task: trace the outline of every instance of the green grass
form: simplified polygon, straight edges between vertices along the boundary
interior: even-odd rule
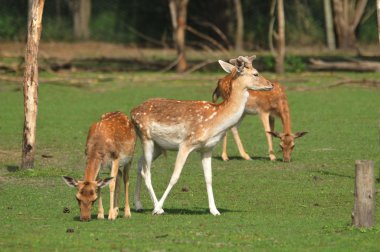
[[[98,251],[217,251],[251,251],[255,250],[278,251],[378,251],[379,223],[370,229],[356,229],[351,226],[351,212],[353,207],[354,165],[356,159],[370,159],[375,161],[377,177],[380,158],[378,129],[380,102],[380,90],[357,87],[342,87],[303,92],[288,90],[288,95],[291,108],[293,131],[309,131],[306,136],[298,140],[291,163],[269,162],[267,154],[267,145],[261,124],[257,117],[247,117],[239,129],[245,146],[254,161],[241,161],[231,136],[229,140],[229,153],[232,160],[224,163],[220,158],[220,144],[213,152],[213,185],[216,203],[222,215],[215,217],[208,213],[207,195],[199,155],[193,152],[188,159],[179,182],[173,189],[164,206],[167,215],[151,216],[152,204],[144,186],[142,198],[146,211],[141,213],[132,212],[132,219],[119,218],[115,222],[94,220],[88,223],[78,221],[79,211],[74,195],[75,190],[67,187],[61,179],[61,175],[83,176],[84,148],[88,127],[105,112],[119,110],[129,113],[132,108],[150,97],[166,97],[178,99],[210,100],[217,79],[222,73],[207,73],[182,76],[158,73],[84,73],[42,74],[39,92],[39,106],[35,170],[19,171],[23,115],[23,94],[13,83],[0,82],[0,245],[2,251]],[[322,87],[345,78],[358,79],[380,79],[380,74],[324,73],[287,74],[279,79],[286,87],[308,86],[313,87]],[[162,195],[170,178],[175,158],[175,152],[169,152],[167,158],[161,157],[153,165],[153,185],[158,196]],[[133,199],[136,174],[136,161],[131,172],[130,198]],[[108,211],[108,188],[103,192],[106,214]],[[73,80],[83,83],[83,89],[70,85]],[[281,158],[277,140],[274,140],[278,158]],[[142,152],[138,145],[135,161]],[[102,170],[102,177],[108,176],[108,170]],[[71,213],[63,213],[64,207],[69,207]],[[380,211],[376,212],[376,220],[380,222]],[[281,129],[280,122],[276,119],[276,128]],[[66,233],[68,228],[74,228],[74,233]],[[267,73],[272,80],[279,77]],[[187,187],[190,191],[182,192],[182,187]]]

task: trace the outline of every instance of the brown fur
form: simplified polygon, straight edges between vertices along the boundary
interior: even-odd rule
[[[100,121],[95,123],[90,127],[87,139],[85,153],[87,157],[84,175],[84,181],[77,181],[69,177],[64,177],[65,182],[69,185],[74,186],[78,189],[76,196],[80,209],[80,216],[81,220],[91,220],[91,209],[94,202],[98,197],[97,191],[99,191],[99,207],[98,218],[104,218],[104,213],[99,189],[109,183],[111,196],[109,219],[116,219],[118,211],[117,201],[118,197],[118,189],[114,195],[115,186],[119,189],[119,181],[116,179],[119,172],[120,161],[126,160],[124,167],[124,182],[126,191],[125,200],[125,216],[130,217],[130,210],[128,200],[128,192],[129,178],[128,174],[132,161],[136,140],[135,128],[126,115],[121,112],[111,112],[103,115]],[[96,181],[100,167],[112,162],[111,178],[103,180]]]
[[[192,151],[196,150],[201,153],[203,166],[209,199],[210,212],[214,215],[220,214],[216,208],[212,192],[211,179],[211,153],[213,148],[222,137],[227,129],[235,124],[239,120],[243,113],[246,100],[248,96],[247,89],[252,88],[257,88],[263,90],[272,88],[272,84],[264,78],[258,75],[258,71],[251,66],[243,68],[240,73],[236,72],[236,67],[222,61],[221,65],[231,72],[225,77],[231,81],[231,91],[230,96],[226,100],[219,104],[203,101],[183,101],[167,99],[151,99],[145,102],[131,111],[132,121],[135,125],[144,149],[144,154],[139,162],[139,166],[138,181],[136,187],[136,209],[141,208],[139,184],[141,184],[141,176],[144,178],[151,197],[154,203],[155,207],[152,214],[163,214],[162,207],[167,196],[171,189],[178,180],[184,164],[188,156]],[[168,186],[159,202],[154,192],[151,182],[150,172],[151,162],[161,154],[163,150],[178,150],[174,171]]]
[[[279,137],[281,141],[280,145],[283,152],[283,161],[290,161],[292,149],[294,148],[294,139],[305,134],[307,132],[299,132],[298,136],[293,134],[291,131],[291,122],[288,101],[284,88],[278,83],[273,83],[273,90],[266,92],[264,92],[249,90],[249,97],[246,105],[245,114],[259,114],[264,126],[267,136],[269,148],[270,159],[274,160],[275,158],[273,149],[271,136]],[[228,78],[224,78],[219,80],[216,88],[213,94],[213,99],[214,103],[220,96],[225,100],[230,96],[231,90],[231,80]],[[275,134],[269,133],[274,130],[274,117],[280,117],[283,127],[283,134]],[[234,136],[239,148],[240,153],[245,159],[249,159],[249,157],[246,153],[238,135],[237,129],[234,129]],[[225,139],[222,156],[224,160],[228,160],[226,149],[227,144]]]

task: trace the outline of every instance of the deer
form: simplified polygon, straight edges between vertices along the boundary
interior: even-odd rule
[[[104,210],[100,192],[103,187],[109,184],[110,192],[110,207],[108,215],[108,220],[115,220],[119,214],[118,201],[118,196],[120,189],[120,181],[122,175],[125,188],[125,200],[124,217],[129,218],[131,214],[128,197],[129,179],[129,172],[133,158],[137,137],[134,125],[124,113],[117,111],[103,114],[98,122],[92,124],[89,130],[86,143],[86,163],[83,180],[79,181],[71,177],[63,176],[63,180],[69,187],[73,187],[77,189],[76,198],[78,202],[80,210],[80,221],[91,221],[91,210],[94,203],[98,198],[98,219],[104,219]],[[100,167],[111,166],[111,173],[110,177],[103,179],[98,179]]]
[[[272,137],[279,138],[284,162],[290,162],[291,158],[291,154],[295,146],[295,139],[303,136],[308,132],[302,131],[293,134],[291,130],[291,123],[290,114],[287,96],[283,87],[277,82],[273,82],[273,89],[267,92],[261,92],[253,90],[248,90],[249,96],[245,106],[245,110],[241,120],[247,115],[259,115],[265,131],[268,144],[269,159],[273,161],[277,159],[273,150],[273,142]],[[217,86],[212,95],[212,101],[216,102],[220,96],[224,100],[228,99],[231,94],[232,86],[231,80],[225,77],[219,80]],[[234,140],[238,148],[241,157],[246,160],[251,160],[250,156],[246,153],[238,132],[238,127],[241,121],[239,123],[231,128]],[[227,152],[227,133],[224,137],[223,142],[222,159],[227,162],[229,159]],[[281,133],[274,131],[275,117],[279,117],[281,120],[283,128],[283,132]],[[237,59],[231,59],[230,62],[234,63]]]
[[[151,99],[146,101],[131,111],[131,119],[135,126],[143,148],[143,154],[138,163],[138,168],[135,195],[135,206],[137,211],[143,211],[140,197],[141,183],[143,177],[154,207],[152,215],[159,215],[164,213],[163,206],[166,199],[174,185],[178,182],[181,172],[189,154],[194,151],[199,151],[205,179],[210,213],[215,216],[220,214],[215,204],[212,186],[212,169],[211,162],[213,149],[224,135],[226,131],[237,123],[243,114],[249,94],[248,89],[266,91],[272,89],[272,83],[261,76],[257,70],[253,68],[252,61],[255,56],[249,57],[240,56],[236,61],[235,65],[219,60],[220,67],[229,74],[225,77],[231,81],[231,94],[227,99],[218,104],[206,101],[179,100],[159,98]],[[153,161],[168,150],[178,150],[173,172],[168,185],[160,200],[156,197],[151,180],[151,165]]]

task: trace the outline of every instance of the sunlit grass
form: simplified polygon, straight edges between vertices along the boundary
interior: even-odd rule
[[[222,215],[217,218],[208,213],[207,195],[199,155],[195,153],[191,154],[184,168],[182,176],[165,203],[164,209],[167,214],[163,216],[151,216],[152,204],[144,187],[142,198],[146,211],[140,214],[133,211],[131,219],[118,218],[115,222],[94,220],[88,223],[78,222],[79,210],[72,190],[61,181],[60,175],[82,176],[84,165],[84,148],[88,127],[105,112],[119,110],[129,113],[131,109],[150,97],[165,97],[177,99],[210,100],[217,81],[224,73],[196,73],[183,76],[170,73],[78,73],[42,74],[39,95],[36,165],[35,170],[19,171],[23,115],[23,95],[17,85],[12,83],[0,83],[0,224],[0,245],[2,251],[92,250],[143,251],[188,251],[201,250],[242,251],[265,250],[293,251],[297,250],[332,251],[376,251],[380,227],[377,223],[373,229],[356,229],[351,227],[351,213],[353,205],[354,163],[356,159],[371,159],[375,161],[377,176],[380,157],[378,129],[380,106],[380,90],[355,87],[322,88],[314,91],[293,91],[290,87],[323,87],[346,78],[357,79],[379,79],[379,74],[327,73],[288,74],[282,77],[264,73],[269,79],[277,79],[290,89],[287,93],[290,101],[293,131],[309,131],[307,135],[297,141],[292,163],[282,163],[277,139],[275,143],[277,162],[269,162],[266,141],[262,126],[257,117],[246,117],[240,128],[243,143],[254,161],[241,161],[231,136],[229,140],[229,153],[232,161],[224,162],[220,159],[220,145],[213,152],[213,184],[216,203]],[[164,192],[171,175],[175,158],[175,152],[169,152],[167,158],[161,157],[153,165],[153,185],[158,196]],[[139,144],[131,173],[130,202],[132,206],[136,174],[136,161],[141,153]],[[103,190],[103,202],[108,212],[108,190]],[[83,81],[81,87],[65,84],[65,80],[77,83]],[[276,129],[281,130],[280,121],[276,119]],[[102,170],[102,177],[108,176],[108,171]],[[64,207],[68,207],[71,213],[63,213]],[[378,210],[375,217],[379,220],[380,214]],[[70,227],[74,232],[66,232]]]

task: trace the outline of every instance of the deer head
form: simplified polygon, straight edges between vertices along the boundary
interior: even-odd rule
[[[73,187],[77,188],[76,198],[78,202],[80,210],[80,221],[89,221],[91,218],[91,210],[94,203],[98,197],[97,193],[98,189],[103,187],[107,185],[111,182],[113,178],[111,177],[96,181],[78,181],[71,177],[63,176],[64,181],[69,187]]]
[[[290,162],[291,158],[291,154],[295,146],[295,139],[303,136],[308,132],[299,132],[292,134],[294,133],[288,134],[290,133],[286,133],[272,132],[270,131],[266,133],[268,133],[272,135],[272,136],[280,139],[280,146],[282,150],[283,156],[283,161],[286,162]]]
[[[229,63],[225,62],[221,60],[218,61],[221,66],[227,73],[231,73],[237,70],[237,75],[235,78],[240,78],[240,83],[244,83],[248,89],[255,90],[270,90],[273,88],[273,84],[269,81],[260,75],[258,71],[252,66],[252,61],[256,56],[247,57],[240,56],[236,59],[231,59]]]

